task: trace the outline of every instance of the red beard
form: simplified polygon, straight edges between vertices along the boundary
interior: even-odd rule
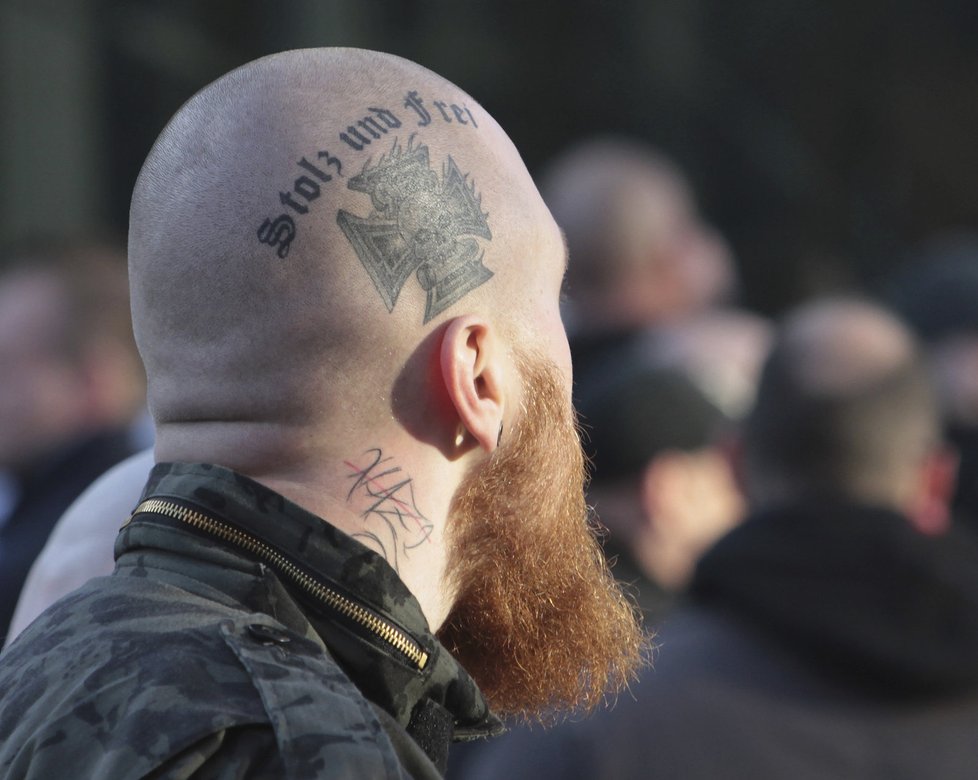
[[[438,636],[474,678],[498,715],[550,721],[562,712],[589,710],[628,684],[643,663],[648,645],[634,607],[624,596],[608,569],[584,500],[586,472],[573,410],[566,398],[556,367],[544,358],[521,357],[525,385],[524,416],[510,438],[493,453],[487,464],[468,475],[455,495],[450,513],[448,582],[458,596]]]

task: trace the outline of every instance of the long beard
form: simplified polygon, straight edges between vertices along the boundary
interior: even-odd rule
[[[626,687],[644,661],[647,644],[634,608],[610,575],[584,500],[585,466],[573,412],[560,383],[556,367],[544,359],[522,357],[525,397],[521,424],[483,467],[468,475],[453,500],[449,530],[448,582],[458,597],[438,636],[477,682],[494,709],[501,715],[548,722],[565,712],[591,710],[606,697]]]

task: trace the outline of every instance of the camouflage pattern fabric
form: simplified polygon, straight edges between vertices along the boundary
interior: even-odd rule
[[[113,576],[96,579],[51,607],[0,656],[0,779],[19,778],[364,778],[436,777],[447,747],[431,739],[495,734],[500,727],[471,679],[432,636],[416,601],[383,559],[311,514],[245,477],[215,466],[164,463],[154,469],[143,497],[166,497],[189,502],[250,534],[256,533],[324,580],[332,582],[405,630],[431,654],[421,671],[373,638],[314,603],[265,562],[160,514],[139,514],[123,528],[116,545],[117,567]],[[448,723],[448,729],[419,727],[419,723]]]

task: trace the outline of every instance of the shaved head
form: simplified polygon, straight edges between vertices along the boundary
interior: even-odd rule
[[[887,311],[869,303],[852,299],[823,300],[800,308],[789,317],[764,369],[755,407],[746,424],[745,438],[749,476],[755,500],[769,493],[819,491],[885,504],[898,504],[921,461],[940,443],[937,403],[924,365],[911,333]]]
[[[199,421],[236,421],[309,425],[319,420],[342,420],[362,426],[367,413],[390,412],[390,392],[399,367],[427,333],[460,308],[507,318],[514,329],[533,325],[526,320],[539,298],[542,273],[562,273],[560,236],[512,143],[491,117],[470,97],[431,71],[394,56],[349,48],[290,51],[249,63],[202,90],[179,111],[154,146],[138,179],[132,202],[129,253],[135,333],[150,377],[149,398],[165,449],[168,425]]]
[[[855,300],[837,299],[822,302],[799,311],[789,321],[785,330],[782,348],[790,358],[800,383],[816,392],[841,395],[858,392],[913,361],[915,354],[915,344],[908,330],[892,316],[880,308]]]
[[[638,144],[601,138],[577,146],[551,164],[541,183],[545,197],[559,223],[566,233],[574,264],[569,275],[568,283],[591,286],[600,289],[612,287],[631,265],[653,262],[649,248],[661,240],[668,227],[664,223],[673,218],[672,211],[693,210],[692,194],[680,170],[668,159]]]
[[[289,51],[250,63],[202,90],[179,111],[154,145],[138,180],[132,202],[129,252],[134,330],[147,369],[149,402],[157,426],[157,460],[218,463],[257,480],[320,516],[386,560],[417,599],[433,631],[445,624],[449,649],[468,664],[494,705],[506,713],[527,715],[593,704],[625,683],[641,656],[642,636],[630,607],[608,574],[585,513],[581,448],[573,422],[570,356],[558,302],[567,257],[561,235],[510,139],[476,101],[436,74],[394,56],[352,49]],[[493,589],[481,581],[500,572]]]

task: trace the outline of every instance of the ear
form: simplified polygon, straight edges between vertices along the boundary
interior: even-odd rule
[[[930,535],[938,535],[947,531],[951,523],[950,506],[957,483],[959,456],[953,448],[945,446],[937,449],[927,456],[921,468],[918,497],[908,514],[911,524],[920,532]]]
[[[471,437],[485,452],[492,452],[498,444],[507,397],[505,380],[511,368],[504,347],[488,321],[474,315],[467,315],[452,320],[445,330],[441,345],[441,369],[446,391],[457,413],[467,439]]]

